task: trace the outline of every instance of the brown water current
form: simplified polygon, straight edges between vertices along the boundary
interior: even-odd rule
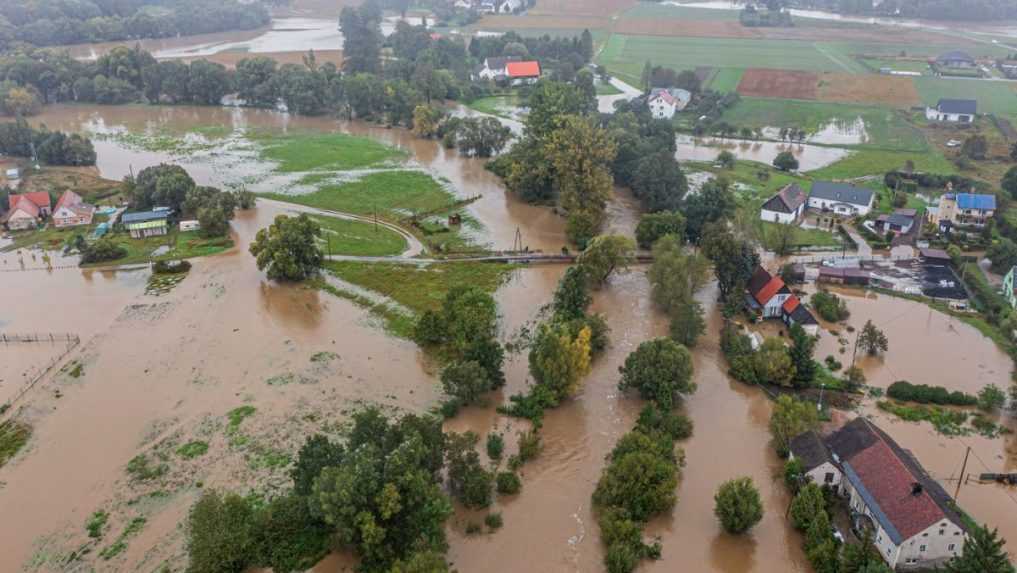
[[[52,375],[15,407],[36,429],[26,451],[0,470],[0,515],[20,517],[0,520],[0,571],[16,571],[31,560],[35,571],[61,570],[61,558],[86,540],[83,524],[93,511],[105,507],[113,515],[106,546],[132,516],[145,514],[149,521],[122,556],[101,565],[107,570],[152,571],[164,562],[180,566],[186,558],[179,524],[202,487],[277,492],[288,486],[284,468],[267,471],[251,467],[266,448],[294,452],[308,433],[343,422],[351,409],[363,402],[419,413],[435,405],[441,393],[429,365],[414,344],[388,336],[363,309],[313,289],[269,282],[246,251],[252,237],[286,207],[265,202],[234,219],[235,250],[196,261],[190,275],[166,296],[144,295],[148,272],[57,270],[0,273],[0,300],[34,300],[39,304],[5,305],[0,312],[0,329],[15,331],[66,331],[80,333],[83,345],[70,356],[85,366],[81,378]],[[497,501],[506,525],[494,535],[465,536],[466,522],[480,516],[460,510],[449,526],[450,558],[461,572],[603,571],[603,551],[589,499],[616,439],[632,427],[643,402],[617,391],[618,367],[641,341],[667,334],[667,321],[652,307],[644,268],[616,276],[596,294],[593,311],[604,313],[612,329],[610,347],[595,363],[578,397],[545,414],[543,453],[523,468],[523,491],[513,499]],[[695,423],[695,435],[681,444],[687,458],[674,511],[649,523],[647,533],[662,538],[663,559],[640,566],[646,571],[806,572],[799,538],[782,517],[789,501],[780,480],[781,463],[769,445],[768,420],[772,405],[760,391],[729,380],[718,346],[719,320],[712,287],[699,296],[707,309],[708,331],[694,351],[698,391],[682,406]],[[209,108],[53,106],[38,120],[58,129],[124,128],[134,132],[186,131],[213,126],[347,132],[372,137],[407,150],[415,164],[442,179],[461,197],[480,196],[469,208],[483,226],[482,238],[497,248],[511,248],[517,228],[530,249],[557,250],[564,242],[562,221],[547,208],[520,204],[480,163],[398,129],[259,111]],[[884,366],[865,366],[873,381],[889,368],[917,383],[926,373],[916,363],[934,361],[941,373],[982,376],[1005,383],[1009,369],[989,342],[965,329],[911,364],[902,327],[938,342],[950,330],[913,321],[926,316],[895,300],[850,300],[853,324],[867,315],[891,317],[906,309],[909,317],[886,325],[892,348]],[[531,320],[549,300],[564,267],[522,268],[496,293],[506,339]],[[714,492],[723,480],[751,475],[763,496],[767,516],[745,537],[723,535],[712,512]],[[515,433],[527,424],[498,416],[494,406],[528,386],[526,354],[517,354],[506,361],[507,386],[485,407],[470,407],[445,425],[449,431],[505,432],[508,452],[515,452]],[[171,453],[169,473],[160,484],[170,495],[153,502],[153,486],[129,482],[124,466],[139,453],[156,454],[198,437],[209,442],[209,454],[188,462]],[[886,423],[885,428],[918,454],[937,478],[958,462],[961,441],[927,436],[926,426]],[[97,142],[100,173],[114,179],[158,162],[178,160],[171,153],[138,151],[112,139]],[[987,487],[960,493],[962,504],[979,519],[1013,530],[998,489]],[[218,183],[265,166],[184,157],[183,164],[200,183]],[[966,438],[984,459],[1012,469],[1014,438]],[[620,191],[609,209],[609,231],[631,233],[639,214],[632,195]],[[224,428],[226,413],[243,404],[258,408],[239,428],[252,442],[237,451]],[[320,573],[350,570],[351,555],[336,553],[314,568]],[[966,349],[977,363],[946,364],[952,344]],[[338,356],[324,363],[312,363],[310,357],[325,350]]]

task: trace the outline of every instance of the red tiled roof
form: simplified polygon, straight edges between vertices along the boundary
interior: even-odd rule
[[[790,314],[800,305],[800,301],[797,296],[793,295],[787,299],[783,305],[783,309],[786,313]]]
[[[783,288],[785,287],[785,284],[781,278],[775,276],[754,295],[755,300],[761,305],[766,305],[769,300]]]
[[[850,458],[849,462],[852,468],[862,481],[883,512],[905,540],[923,531],[946,517],[946,516],[928,492],[924,490],[917,494],[913,493],[914,484],[919,483],[918,477],[913,475],[885,441],[880,437],[867,448]]]
[[[13,213],[17,210],[21,210],[36,218],[39,217],[40,212],[40,208],[26,196],[22,195],[15,195],[10,197],[11,203],[10,213]]]
[[[58,210],[62,207],[69,207],[82,204],[83,200],[79,195],[70,190],[66,190],[57,201],[54,211]]]
[[[541,75],[539,62],[535,61],[521,61],[519,62],[508,62],[506,67],[508,77],[513,78],[538,77]]]
[[[26,198],[35,205],[40,208],[47,208],[51,205],[49,194],[46,192],[33,192],[29,193],[19,194],[9,196],[9,208],[13,210],[18,200],[22,198]]]

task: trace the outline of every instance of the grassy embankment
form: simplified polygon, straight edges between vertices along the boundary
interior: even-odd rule
[[[331,285],[322,280],[317,284],[322,289],[366,308],[383,321],[386,330],[399,337],[411,338],[416,318],[426,310],[438,310],[450,288],[463,285],[475,286],[492,293],[500,287],[516,267],[512,265],[485,263],[450,263],[420,266],[390,263],[375,263],[344,261],[328,261],[325,266],[325,271],[346,282],[382,295],[410,312],[406,313],[395,306],[384,302],[380,303],[360,294]]]
[[[478,112],[506,119],[514,119],[513,112],[523,104],[521,97],[516,93],[508,93],[510,94],[495,95],[479,98],[466,103],[468,107]]]

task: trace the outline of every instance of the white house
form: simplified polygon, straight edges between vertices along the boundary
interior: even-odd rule
[[[676,112],[684,110],[690,102],[692,95],[689,91],[682,89],[675,89],[653,88],[647,98],[647,106],[650,108],[651,116],[657,119],[672,119]]]
[[[857,418],[824,439],[815,434],[798,436],[790,442],[791,456],[802,461],[803,470],[808,477],[820,485],[828,485],[847,500],[855,529],[872,531],[874,544],[887,565],[898,571],[933,568],[962,553],[966,529],[948,493],[929,476],[910,452],[903,449],[888,435],[864,418]]]
[[[781,318],[783,313],[783,305],[793,294],[781,278],[772,275],[761,267],[757,268],[747,284],[746,303],[750,308],[760,313],[763,318]]]
[[[762,205],[760,216],[761,220],[771,222],[789,224],[797,222],[804,212],[807,197],[797,183],[791,183],[782,188]]]
[[[494,80],[500,77],[503,78],[508,76],[507,66],[509,62],[519,61],[521,59],[516,56],[509,56],[507,57],[498,57],[486,58],[482,66],[478,67],[474,74],[478,78],[483,79]]]
[[[61,196],[52,215],[52,219],[55,227],[60,228],[74,226],[87,225],[91,224],[96,210],[94,206],[84,202],[80,196],[72,191],[66,190]]]
[[[926,118],[931,121],[943,122],[966,123],[972,123],[977,115],[977,101],[968,99],[940,99],[935,107],[926,107]]]
[[[848,184],[825,181],[816,181],[811,189],[808,201],[808,208],[825,211],[847,216],[865,216],[872,208],[875,195],[873,191]]]
[[[522,9],[524,5],[522,0],[503,0],[497,4],[497,12],[503,14],[512,14]]]

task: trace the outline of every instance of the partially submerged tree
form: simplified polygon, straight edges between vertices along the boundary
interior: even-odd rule
[[[692,380],[693,366],[691,353],[683,346],[668,338],[658,338],[641,343],[638,348],[627,357],[623,366],[619,367],[619,371],[622,376],[619,386],[620,390],[637,389],[642,398],[653,401],[662,411],[670,411],[680,397],[695,392],[696,386]]]
[[[885,334],[873,324],[869,319],[864,326],[858,340],[858,344],[861,349],[868,354],[873,356],[888,350],[888,340]]]
[[[771,415],[769,426],[776,449],[781,456],[786,456],[789,450],[790,441],[795,437],[809,430],[817,429],[819,425],[818,412],[812,403],[801,401],[788,395],[781,395],[775,403]]]
[[[577,259],[577,263],[585,269],[590,280],[597,285],[604,284],[613,272],[626,270],[634,259],[635,244],[632,239],[619,235],[602,235],[592,239]]]
[[[269,227],[258,232],[249,249],[252,255],[256,257],[259,270],[267,270],[267,274],[270,279],[288,281],[301,281],[317,273],[323,262],[323,256],[317,245],[317,239],[321,234],[321,230],[317,223],[305,214],[294,217],[279,215]]]
[[[773,166],[779,170],[787,172],[797,170],[799,167],[799,162],[791,151],[783,151],[777,155],[773,161]]]
[[[719,488],[714,498],[715,502],[714,512],[726,532],[733,534],[740,534],[747,531],[761,520],[763,515],[763,507],[759,493],[750,477],[742,477],[725,482]]]
[[[1010,562],[1009,557],[1003,547],[1007,543],[1005,539],[1000,538],[996,529],[989,531],[985,525],[974,528],[965,539],[961,554],[948,561],[944,568],[944,573],[1015,573],[1015,568]]]

